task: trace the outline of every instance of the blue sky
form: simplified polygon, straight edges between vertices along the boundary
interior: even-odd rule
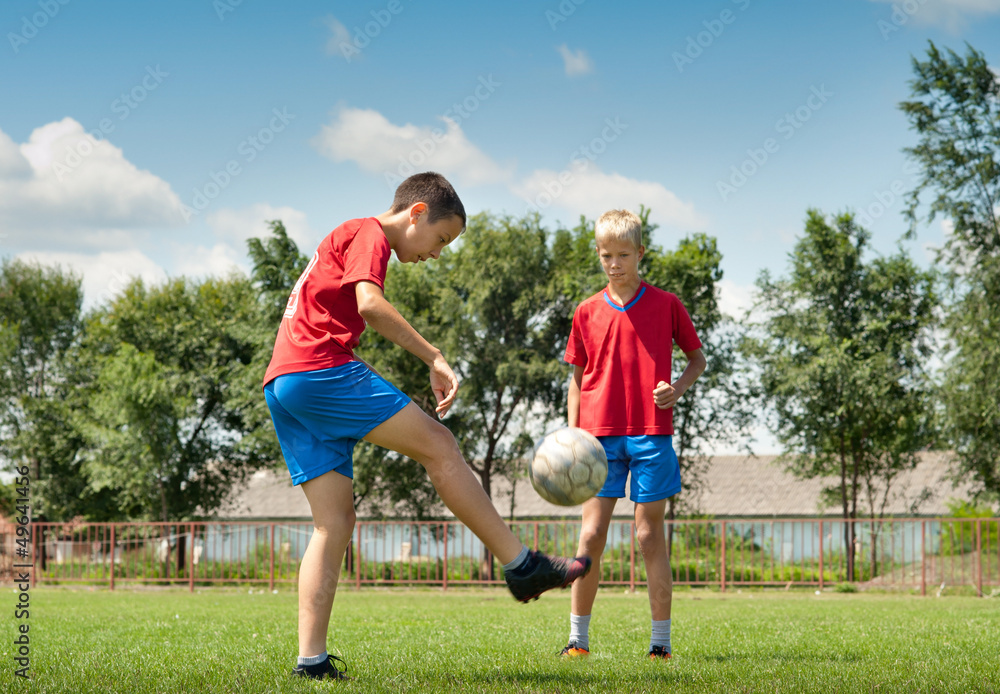
[[[1000,53],[1000,0],[847,0],[835,3],[741,0],[688,3],[611,3],[599,0],[489,3],[378,1],[349,3],[206,0],[171,2],[6,1],[0,9],[3,98],[0,108],[0,253],[66,265],[83,274],[88,306],[110,297],[131,277],[202,276],[247,268],[245,238],[265,233],[264,219],[282,218],[306,253],[338,222],[386,210],[396,181],[413,170],[439,169],[454,181],[469,210],[519,215],[537,208],[551,227],[614,207],[649,206],[660,229],[654,241],[670,249],[684,235],[701,230],[717,237],[724,256],[723,303],[735,311],[764,267],[780,274],[808,209],[867,211],[876,249],[891,253],[904,230],[900,194],[916,181],[901,149],[915,141],[896,105],[908,95],[911,56],[923,56],[928,40],[963,51],[967,40],[996,64]],[[944,232],[934,225],[905,246],[924,263]]]

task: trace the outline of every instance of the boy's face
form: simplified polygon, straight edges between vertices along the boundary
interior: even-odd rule
[[[432,223],[428,222],[429,214],[426,203],[416,203],[410,209],[410,225],[402,241],[395,250],[397,258],[400,262],[410,262],[415,263],[438,258],[442,250],[460,234],[463,228],[461,218],[456,215],[439,219]]]
[[[637,248],[629,241],[613,239],[606,239],[597,244],[597,251],[602,267],[611,285],[626,287],[634,285],[640,281],[638,266],[644,252],[643,245]]]

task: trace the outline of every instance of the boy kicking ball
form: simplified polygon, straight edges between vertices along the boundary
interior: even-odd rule
[[[606,451],[609,469],[606,483],[596,496],[582,504],[582,524],[578,555],[592,558],[598,568],[616,501],[625,495],[626,478],[631,474],[630,497],[635,504],[636,533],[647,571],[648,591],[652,617],[649,658],[671,658],[670,630],[672,579],[664,534],[665,501],[681,491],[680,469],[672,444],[672,407],[703,372],[706,365],[699,340],[689,316],[678,297],[642,281],[638,267],[644,253],[640,217],[626,210],[612,210],[600,216],[595,227],[596,251],[609,283],[605,289],[582,302],[575,311],[564,359],[575,367],[568,394],[568,425],[579,427],[598,437]],[[589,655],[589,627],[601,573],[597,569],[572,586],[569,644],[560,652],[564,658]],[[671,385],[671,361],[674,342],[687,354],[688,362],[682,375]]]
[[[466,220],[465,208],[447,179],[430,171],[409,177],[399,185],[390,210],[375,217],[349,220],[325,237],[291,292],[264,380],[264,394],[293,484],[301,485],[311,509],[315,530],[301,562],[299,577],[299,659],[293,674],[311,678],[348,679],[327,650],[327,634],[342,561],[355,524],[352,487],[354,445],[362,439],[412,458],[422,465],[446,505],[503,564],[507,585],[517,601],[528,602],[549,589],[566,586],[590,570],[590,558],[553,558],[527,549],[506,526],[464,459],[451,432],[416,406],[409,398],[353,355],[366,325],[418,357],[429,367],[437,414],[443,418],[454,402],[459,382],[441,352],[422,337],[383,296],[384,281],[391,251],[400,262],[420,262],[435,258],[464,231]]]

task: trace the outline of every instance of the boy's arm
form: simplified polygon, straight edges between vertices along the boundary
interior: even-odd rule
[[[683,373],[672,385],[662,381],[659,382],[653,392],[654,402],[659,409],[667,409],[673,407],[680,398],[705,370],[707,363],[701,348],[685,353],[688,359],[687,365]]]
[[[569,427],[577,427],[579,422],[579,410],[580,406],[582,378],[584,371],[584,367],[579,365],[574,365],[574,371],[569,386],[567,405],[567,418]]]
[[[415,355],[430,367],[430,380],[437,403],[436,411],[442,418],[453,403],[458,387],[457,378],[440,351],[423,338],[384,297],[382,289],[375,283],[368,281],[361,281],[354,283],[359,313],[368,325],[384,337]]]

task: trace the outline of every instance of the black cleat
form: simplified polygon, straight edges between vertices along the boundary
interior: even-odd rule
[[[671,652],[661,645],[657,645],[652,647],[648,655],[649,659],[662,659],[667,660],[672,658]]]
[[[592,563],[590,557],[579,557],[571,559],[548,556],[539,552],[530,552],[526,563],[535,565],[525,576],[516,571],[505,572],[505,579],[509,589],[517,601],[525,603],[538,598],[543,592],[555,588],[564,588],[578,578],[588,574]]]
[[[293,669],[291,675],[315,679],[351,680],[346,674],[346,665],[343,660],[330,654],[326,660],[316,665],[302,666],[300,665]],[[334,662],[335,660],[345,667],[341,670]]]

